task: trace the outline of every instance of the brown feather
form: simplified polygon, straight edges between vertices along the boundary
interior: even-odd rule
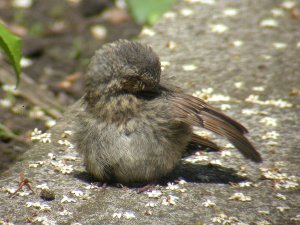
[[[198,135],[194,133],[192,136],[192,142],[198,144],[202,145],[202,146],[210,148],[214,150],[220,150],[219,146],[209,140]]]
[[[245,157],[250,159],[256,162],[261,162],[262,160],[260,155],[253,146],[243,134],[248,132],[246,128],[242,125],[236,121],[206,103],[202,100],[195,97],[191,96],[181,93],[173,93],[171,99],[176,107],[176,112],[180,120],[190,125],[195,126],[199,126],[207,129],[228,139]]]

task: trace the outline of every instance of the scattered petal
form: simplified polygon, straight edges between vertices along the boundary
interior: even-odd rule
[[[271,141],[273,140],[269,141],[266,143],[264,143],[268,146],[279,146],[279,143],[275,141]]]
[[[221,104],[220,107],[220,109],[224,111],[230,109],[231,109],[231,105],[227,104]]]
[[[89,190],[94,190],[100,188],[98,186],[93,184],[90,184],[84,187],[86,188],[84,189]]]
[[[272,59],[272,56],[270,55],[262,55],[262,58],[266,60],[268,60]]]
[[[70,212],[65,209],[63,211],[59,212],[59,215],[63,216],[72,215],[72,212]]]
[[[277,120],[278,119],[269,117],[266,117],[262,118],[259,122],[268,126],[277,126]]]
[[[44,161],[37,161],[36,163],[32,163],[28,164],[28,167],[31,168],[36,168],[40,166],[44,165]]]
[[[2,106],[4,108],[8,108],[12,107],[12,103],[13,104],[11,100],[9,99],[1,99],[0,102],[0,106]]]
[[[83,191],[79,190],[75,190],[71,191],[71,193],[72,194],[77,197],[81,197],[85,195],[84,194]]]
[[[240,88],[245,84],[242,82],[236,82],[235,81],[234,86],[239,89]]]
[[[239,40],[235,40],[234,42],[233,40],[233,44],[235,47],[239,47],[242,46],[244,44],[243,41]],[[240,83],[242,82],[238,82],[236,83]]]
[[[202,203],[203,206],[209,208],[216,206],[216,204],[210,200],[209,199]]]
[[[255,224],[260,225],[271,225],[271,223],[265,220],[261,221],[259,221]]]
[[[185,0],[186,2],[193,3],[199,3],[209,5],[214,5],[215,4],[215,0]]]
[[[105,27],[101,25],[95,25],[91,27],[90,31],[95,39],[102,40],[106,38],[107,36],[107,31],[106,27]]]
[[[224,10],[223,13],[226,17],[227,16],[232,17],[237,15],[238,14],[238,10],[234,8],[228,8]]]
[[[30,59],[25,57],[22,57],[20,63],[21,67],[24,68],[31,66],[33,63],[34,62]]]
[[[51,211],[51,207],[48,205],[44,203],[36,202],[27,202],[26,205],[27,208],[32,207],[42,211]]]
[[[184,71],[193,71],[197,69],[197,67],[193,64],[189,64],[187,65],[183,65],[182,67]]]
[[[237,186],[243,188],[244,187],[248,187],[255,186],[252,182],[248,181],[245,181],[237,183]]]
[[[58,224],[54,221],[49,219],[48,216],[37,216],[33,218],[31,219],[33,220],[29,221],[35,224],[39,223],[40,224],[50,225],[54,225]]]
[[[220,94],[212,94],[213,90],[212,88],[206,88],[208,89],[203,89],[194,93],[193,92],[193,96],[203,99],[207,101],[215,102],[222,101],[230,101],[231,98],[228,96],[227,96]]]
[[[131,219],[137,217],[133,214],[135,213],[129,212],[125,212],[124,214],[123,212],[123,217],[127,219]]]
[[[257,212],[261,215],[269,215],[270,213],[270,211],[264,210],[260,210]]]
[[[74,145],[69,141],[65,139],[66,140],[58,140],[58,142],[57,143],[61,145],[67,146],[69,149],[73,149],[74,147]]]
[[[3,85],[2,86],[2,90],[6,92],[10,93],[14,95],[18,95],[19,94],[19,90],[17,89],[16,89],[15,85],[5,84]]]
[[[256,86],[251,88],[253,89],[251,90],[261,92],[265,90],[265,87],[261,86]]]
[[[272,44],[274,45],[273,46],[277,49],[284,49],[288,46],[287,45],[286,43],[276,42]]]
[[[212,218],[211,220],[215,223],[219,223],[225,225],[225,224],[228,225],[232,224],[241,225],[246,225],[246,224],[242,222],[236,217],[231,216],[231,217],[228,216],[223,213],[221,213],[217,216]]]
[[[248,96],[245,100],[246,102],[259,103],[260,101],[259,100],[259,96],[257,95],[252,95]]]
[[[15,7],[24,8],[28,8],[32,6],[33,0],[13,0],[12,5]]]
[[[76,201],[76,199],[68,197],[69,196],[63,195],[63,197],[61,201],[61,203],[66,203],[64,202],[71,203],[75,203]]]
[[[165,68],[169,66],[170,66],[170,62],[166,61],[161,61],[161,69],[163,72]]]
[[[51,161],[51,163],[55,168],[55,169],[63,174],[68,174],[72,173],[74,169],[73,170],[73,165],[67,165],[65,161],[61,160],[59,161]]]
[[[118,212],[119,213],[113,213],[112,217],[115,218],[121,219],[120,218],[122,217],[122,213]]]
[[[147,194],[149,198],[159,198],[162,194],[162,192],[158,190],[151,190],[153,191],[149,191],[145,193]]]
[[[16,188],[6,187],[2,187],[1,191],[6,192],[10,194],[11,194],[15,193],[17,189]]]
[[[79,159],[79,157],[69,155],[65,155],[64,157],[63,155],[63,159],[69,161],[75,161]]]
[[[210,163],[212,165],[222,166],[222,164],[221,160],[217,159],[213,160],[211,160]]]
[[[234,149],[235,148],[233,144],[229,143],[228,142],[225,146],[226,149]]]
[[[276,197],[283,200],[287,200],[287,197],[282,194],[278,193],[277,192]]]
[[[250,95],[244,100],[247,102],[249,102],[261,105],[268,105],[275,106],[281,108],[288,108],[292,107],[292,104],[288,102],[281,99],[275,100],[268,100],[264,101],[260,100],[258,95]]]
[[[231,98],[228,96],[227,96],[220,94],[214,94],[207,100],[210,101],[218,102],[221,101],[230,101]]]
[[[268,132],[264,135],[262,137],[263,140],[270,139],[274,139],[275,140],[281,135],[277,132],[275,131],[271,131],[269,132]]]
[[[230,157],[232,155],[231,151],[225,150],[223,151],[221,151],[221,156],[224,157]]]
[[[179,177],[178,184],[183,185],[187,183],[184,179],[180,178]]]
[[[284,212],[290,210],[290,207],[284,206],[277,206],[279,207],[275,207],[281,212]]]
[[[172,49],[176,49],[177,45],[175,41],[170,41],[167,43],[167,47],[172,50]]]
[[[208,156],[202,155],[196,155],[189,157],[183,160],[190,163],[197,163],[203,161],[208,161]]]
[[[171,11],[164,13],[163,17],[167,19],[174,19],[176,17],[176,13],[174,12],[169,12]]]
[[[48,119],[47,121],[46,119],[45,125],[49,128],[50,128],[56,125],[56,120],[52,119]]]
[[[194,13],[194,11],[190,9],[186,8],[185,8],[181,10],[180,13],[181,15],[186,17],[189,16],[193,15]]]
[[[296,6],[296,2],[292,1],[285,1],[283,2],[282,2],[281,6],[285,9],[289,10],[294,8]]]
[[[283,10],[278,8],[275,8],[271,10],[272,15],[275,17],[280,17],[284,15],[284,11]]]
[[[45,113],[40,107],[36,106],[31,110],[29,112],[29,117],[35,119],[40,119],[44,120],[46,116]]]
[[[271,28],[278,27],[278,22],[276,20],[272,19],[266,19],[262,21],[261,20],[260,26],[265,27]]]
[[[274,185],[276,189],[282,189],[282,188],[286,189],[295,188],[299,186],[297,179],[295,176],[289,176],[288,174],[279,172],[280,171],[270,169],[268,168],[260,168],[260,169],[262,172],[262,177],[266,179],[272,180],[274,181]]]
[[[170,66],[170,62],[166,61],[161,61],[161,66],[166,67],[166,66]]]
[[[49,190],[48,184],[47,183],[43,183],[39,185],[36,185],[36,188],[39,189],[45,190]]]
[[[297,215],[289,220],[293,221],[297,221],[296,222],[300,221],[300,214]]]
[[[144,27],[141,32],[141,35],[150,36],[151,37],[155,35],[156,34],[155,31],[149,28]]]
[[[297,182],[288,180],[282,180],[284,181],[277,182],[275,183],[275,187],[276,189],[280,189],[284,188],[285,189],[289,189],[298,187],[300,185]]]
[[[123,212],[115,212],[117,213],[113,213],[112,217],[115,218],[121,219],[120,218],[122,217],[126,219],[132,219],[136,217],[134,214],[135,213],[130,212],[126,212],[122,213]]]
[[[168,195],[167,197],[163,199],[162,204],[163,205],[168,205],[166,206],[172,205],[176,205],[176,201],[177,202],[179,198],[173,195]]]
[[[42,131],[41,131],[36,128],[35,128],[33,132],[31,134],[31,140],[39,140],[39,142],[44,143],[51,143],[51,133],[42,133]]]
[[[73,133],[73,131],[69,130],[67,130],[62,133],[68,136],[71,136]]]
[[[168,182],[167,185],[166,189],[171,190],[175,190],[179,189],[179,185],[172,183]]]
[[[228,27],[222,24],[213,24],[209,26],[211,31],[215,33],[223,33],[227,31],[228,29]]]
[[[246,196],[242,193],[238,192],[240,193],[235,193],[230,197],[227,199],[232,200],[237,200],[245,202],[246,201],[250,201],[252,200],[250,196]]]
[[[56,158],[56,156],[52,153],[48,153],[48,157],[52,160],[55,160]]]
[[[152,208],[157,206],[158,205],[154,202],[149,202],[144,206],[149,207],[151,207]]]

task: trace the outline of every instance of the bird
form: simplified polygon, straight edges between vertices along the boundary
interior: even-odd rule
[[[207,103],[203,100],[186,93],[172,83],[168,76],[162,73],[160,59],[150,46],[137,41],[121,40],[104,45],[94,53],[86,73],[84,94],[82,104],[83,108],[77,116],[75,134],[75,141],[78,151],[82,155],[86,171],[102,182],[113,180],[123,184],[144,183],[156,181],[171,173],[186,152],[189,144],[196,143],[216,150],[219,146],[208,139],[195,134],[195,126],[206,129],[225,138],[237,148],[244,157],[258,163],[262,161],[260,154],[245,136],[248,130],[241,124]]]

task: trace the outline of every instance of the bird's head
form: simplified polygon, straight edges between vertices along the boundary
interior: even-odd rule
[[[116,95],[126,93],[133,94],[145,91],[150,91],[154,89],[159,85],[161,70],[159,58],[152,50],[150,47],[139,43],[125,40],[120,40],[115,42],[105,45],[95,53],[89,66],[87,74],[86,87],[87,95],[99,96],[104,95]]]

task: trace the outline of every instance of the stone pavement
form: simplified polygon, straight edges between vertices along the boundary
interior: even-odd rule
[[[35,134],[36,144],[24,155],[23,160],[1,175],[0,180],[0,223],[10,222],[20,224],[33,222],[44,224],[279,224],[300,224],[299,155],[300,131],[300,98],[299,94],[300,84],[300,2],[292,1],[265,0],[259,1],[245,0],[243,1],[187,0],[178,2],[174,7],[172,12],[167,13],[161,21],[150,30],[144,30],[141,35],[141,41],[150,44],[161,58],[165,73],[176,76],[179,85],[185,88],[187,92],[203,97],[212,104],[223,109],[226,113],[244,124],[250,131],[249,137],[265,159],[262,164],[255,164],[243,159],[239,153],[225,142],[218,139],[225,148],[222,153],[202,153],[185,159],[163,184],[152,192],[137,194],[134,188],[120,188],[110,185],[106,189],[89,184],[94,181],[84,170],[81,160],[70,141],[74,117],[78,108],[78,103],[71,107],[59,123],[45,134]],[[35,194],[31,194],[26,188],[13,198],[8,197],[17,187],[20,171],[31,181]],[[55,193],[55,200],[45,201],[40,197],[42,189]]]

